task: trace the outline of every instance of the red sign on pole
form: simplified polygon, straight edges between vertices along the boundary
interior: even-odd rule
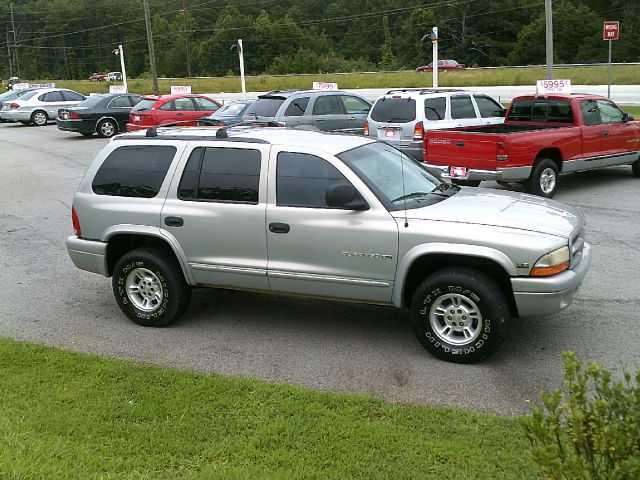
[[[603,40],[619,40],[619,21],[608,21],[603,23]]]

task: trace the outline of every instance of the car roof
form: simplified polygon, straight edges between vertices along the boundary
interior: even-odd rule
[[[154,100],[169,101],[174,100],[180,98],[188,98],[199,97],[206,98],[210,100],[215,101],[206,95],[202,94],[164,94],[162,95],[144,95],[142,100]]]
[[[605,96],[595,94],[581,93],[572,93],[570,94],[533,94],[521,95],[514,98],[513,101],[519,100],[534,99],[547,99],[560,100],[583,99],[587,98],[590,99],[596,99],[611,100]]]
[[[408,96],[414,96],[433,95],[464,92],[465,93],[474,93],[467,90],[458,88],[400,88],[398,89],[392,89],[387,91],[383,96],[402,94]]]
[[[191,141],[198,140],[227,141],[271,144],[305,148],[310,147],[334,155],[367,144],[377,142],[374,138],[337,133],[293,129],[281,127],[235,127],[223,128],[201,127],[168,127],[153,129],[158,136],[149,136],[144,131],[121,134],[114,138],[114,140],[126,140],[133,139],[153,141],[158,140],[176,140]],[[219,131],[226,132],[227,137],[221,137]]]
[[[269,98],[274,98],[285,99],[295,94],[313,95],[334,94],[339,94],[352,95],[360,97],[360,95],[349,92],[342,90],[329,90],[307,89],[302,89],[300,90],[275,90],[259,95],[258,94],[258,99]]]

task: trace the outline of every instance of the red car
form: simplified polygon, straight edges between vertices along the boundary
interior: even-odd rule
[[[89,81],[94,82],[99,82],[106,81],[107,73],[105,72],[96,72],[98,73],[94,73],[89,77]]]
[[[454,60],[438,60],[438,70],[457,70],[464,69],[467,67],[463,64],[461,64]],[[428,65],[416,67],[416,71],[420,72],[427,71],[433,71],[433,64],[429,63]]]
[[[184,94],[178,95],[146,96],[131,110],[126,128],[127,131],[136,131],[146,129],[155,126],[172,122],[193,120],[193,122],[183,124],[195,126],[198,118],[209,115],[219,109],[222,105],[216,101],[202,95]]]

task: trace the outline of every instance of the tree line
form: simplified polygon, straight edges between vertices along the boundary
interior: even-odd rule
[[[202,0],[149,0],[158,75],[168,77],[238,75],[238,54],[230,49],[239,37],[243,39],[246,73],[251,74],[270,73],[274,74],[414,69],[431,61],[432,51],[431,40],[422,38],[436,25],[439,30],[439,58],[451,58],[470,66],[495,66],[541,64],[545,62],[545,19],[544,0],[434,0],[429,2],[409,0]],[[12,73],[26,79],[83,79],[98,71],[120,71],[120,62],[112,52],[120,44],[124,46],[127,74],[132,77],[148,77],[150,68],[142,0],[0,0],[6,32],[0,32],[0,54],[6,57],[0,64],[0,76],[5,79]],[[553,0],[554,63],[593,63],[607,61],[607,42],[602,40],[602,21],[620,20],[621,39],[614,43],[614,62],[640,61],[640,9],[634,0]]]

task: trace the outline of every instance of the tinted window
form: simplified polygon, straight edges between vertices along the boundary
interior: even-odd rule
[[[143,99],[138,104],[137,103],[133,109],[135,111],[139,111],[150,110],[157,101],[158,100],[150,99]]]
[[[313,108],[313,115],[321,115],[338,114],[342,114],[343,111],[337,96],[333,95],[326,95],[324,96],[320,96],[316,98]]]
[[[135,106],[136,105],[139,103],[142,97],[138,95],[129,95],[129,98],[131,102],[131,105]]]
[[[597,104],[594,100],[589,100],[585,101],[581,101],[580,106],[583,119],[585,125],[596,125],[600,123],[600,119]]]
[[[157,108],[158,110],[167,111],[173,111],[175,110],[175,106],[174,101],[170,101],[165,103],[164,103]]]
[[[489,97],[481,95],[475,95],[474,97],[479,110],[481,118],[496,117],[500,117],[504,116],[504,110],[502,106],[495,101]]]
[[[72,91],[62,91],[62,94],[66,102],[67,101],[81,101],[85,99],[85,97],[84,96]]]
[[[109,105],[109,107],[114,108],[131,108],[131,103],[128,96],[121,96],[121,97],[117,97],[113,99]]]
[[[458,95],[450,97],[451,107],[451,116],[453,119],[457,119],[476,118],[476,115],[470,96],[466,95]]]
[[[175,106],[175,110],[180,111],[193,111],[195,110],[195,106],[191,98],[179,98],[174,101]]]
[[[93,180],[92,189],[96,194],[103,195],[150,198],[156,196],[163,182],[176,151],[174,146],[140,146],[124,146],[112,151],[102,164]]]
[[[532,111],[533,100],[522,100],[513,103],[509,112],[508,119],[514,121],[531,121]]]
[[[277,205],[282,206],[328,208],[326,203],[325,195],[328,188],[336,184],[348,183],[344,176],[333,166],[323,159],[309,154],[282,152],[277,157],[277,169],[276,189]]]
[[[340,98],[343,104],[345,110],[347,114],[357,114],[368,113],[371,107],[367,102],[359,98],[351,96],[342,96],[338,98]]]
[[[178,188],[179,198],[186,200],[232,202],[258,204],[261,153],[256,150],[224,148],[196,148],[190,156]]]
[[[534,101],[532,108],[532,120],[538,122],[547,121],[548,113],[548,102],[545,101],[543,102]]]
[[[623,113],[616,105],[611,102],[604,100],[597,100],[598,109],[600,114],[600,119],[602,124],[618,123],[623,121]]]
[[[309,97],[300,97],[302,98],[297,98],[293,100],[288,106],[283,116],[302,116],[305,112],[309,102]]]
[[[219,109],[219,105],[211,100],[198,97],[193,98],[194,103],[195,102],[197,110],[206,111],[215,111]]]
[[[22,95],[18,95],[16,96],[22,100],[27,100],[33,97],[39,93],[36,89],[35,91],[31,91],[27,92]]]
[[[40,101],[41,100],[45,102],[60,102],[64,100],[60,91],[55,91],[53,92],[49,92],[40,97]]]
[[[432,121],[443,120],[446,114],[446,97],[439,97],[435,98],[431,98],[425,99],[424,107],[425,109],[425,118]]]
[[[279,108],[285,100],[284,98],[260,98],[249,107],[245,113],[244,117],[252,117],[261,116],[274,117]]]
[[[416,119],[416,103],[414,99],[408,98],[396,98],[384,97],[375,103],[371,113],[371,117],[374,121],[387,123],[390,122],[410,122]]]
[[[548,121],[552,122],[569,123],[573,123],[574,120],[571,108],[570,103],[566,101],[549,101],[548,117]]]
[[[222,117],[225,118],[229,118],[237,116],[241,114],[246,107],[246,104],[242,103],[234,103],[230,104],[227,104],[222,107],[213,114],[213,117],[218,118]]]
[[[101,95],[94,95],[89,97],[78,105],[80,107],[92,108],[98,105],[104,101],[105,97]]]

